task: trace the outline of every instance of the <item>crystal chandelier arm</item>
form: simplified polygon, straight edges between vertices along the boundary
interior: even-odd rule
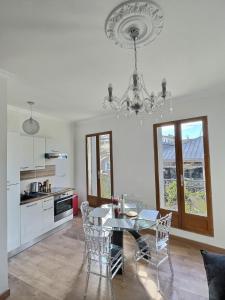
[[[145,84],[143,77],[142,75],[141,77],[141,81],[143,82],[141,82],[143,90],[146,94],[149,101],[151,100],[152,96],[152,94],[150,95],[147,90]]]

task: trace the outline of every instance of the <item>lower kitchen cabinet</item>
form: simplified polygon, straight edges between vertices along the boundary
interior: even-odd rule
[[[27,204],[21,205],[21,243],[22,245],[29,242],[43,234],[53,229],[54,227],[54,197],[50,197],[42,199]]]
[[[43,233],[42,226],[42,213],[43,209],[42,204],[42,200],[40,200],[34,202],[22,205],[21,206],[21,244],[24,244],[31,241],[39,236]]]
[[[42,209],[43,207],[42,216],[42,232],[43,234],[49,231],[54,228],[54,199],[53,197],[49,197],[42,200]]]
[[[12,251],[20,246],[20,184],[12,184],[8,186],[7,187],[7,245],[8,251]]]

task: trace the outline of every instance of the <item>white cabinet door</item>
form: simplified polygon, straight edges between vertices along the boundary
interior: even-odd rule
[[[21,162],[20,167],[21,171],[24,171],[34,169],[34,157],[33,144],[34,142],[33,137],[22,135],[20,136],[21,148]]]
[[[7,186],[7,236],[8,248],[8,252],[13,250],[20,246],[20,184],[12,184],[14,185]]]
[[[18,183],[20,182],[20,134],[16,132],[8,132],[7,137],[7,185]]]
[[[43,234],[49,231],[54,228],[54,199],[53,197],[49,197],[42,200],[42,206],[43,210],[42,215],[42,232]]]
[[[65,149],[63,149],[62,144],[60,142],[53,138],[47,138],[46,136],[46,152],[49,153],[61,153],[65,151]]]
[[[40,200],[27,204],[21,205],[21,244],[23,244],[29,242],[42,234],[42,200]]]
[[[45,168],[45,138],[43,137],[34,137],[34,165],[36,169],[41,169]]]

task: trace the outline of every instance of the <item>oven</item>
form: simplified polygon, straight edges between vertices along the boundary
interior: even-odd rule
[[[64,193],[55,195],[54,198],[54,221],[56,222],[72,214],[73,214],[73,206],[72,201],[73,195],[73,191],[69,191]]]

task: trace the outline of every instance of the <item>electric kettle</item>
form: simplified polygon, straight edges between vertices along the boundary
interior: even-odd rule
[[[30,193],[40,192],[42,187],[42,183],[40,182],[33,182],[31,183],[30,184]]]

